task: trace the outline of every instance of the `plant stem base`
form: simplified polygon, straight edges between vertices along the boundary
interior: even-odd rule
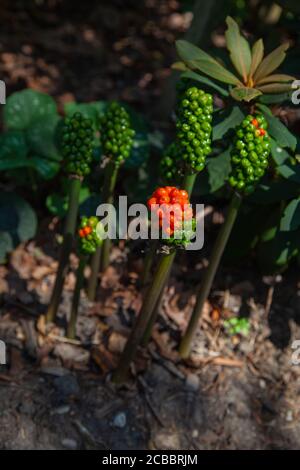
[[[204,303],[208,296],[217,270],[222,256],[231,232],[239,210],[242,200],[241,196],[235,192],[231,200],[224,224],[220,230],[213,248],[209,264],[199,289],[195,306],[185,334],[180,344],[179,353],[182,358],[186,358],[189,356],[193,339],[196,332],[201,314],[203,309]]]

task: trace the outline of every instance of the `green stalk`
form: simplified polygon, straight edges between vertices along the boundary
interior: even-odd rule
[[[76,333],[76,325],[78,313],[78,308],[80,297],[80,293],[83,285],[84,277],[84,270],[87,260],[86,256],[81,256],[79,261],[79,265],[76,274],[76,283],[73,296],[71,310],[70,317],[67,329],[67,337],[71,339],[75,339]]]
[[[156,254],[157,247],[157,243],[156,241],[152,241],[150,248],[146,254],[144,262],[143,271],[141,277],[140,283],[141,287],[143,287],[147,286],[150,280],[152,267],[153,265]]]
[[[76,227],[76,223],[79,203],[79,197],[81,186],[81,179],[73,177],[70,177],[69,197],[68,204],[68,210],[64,230],[64,237],[60,252],[59,264],[55,282],[49,306],[47,311],[46,318],[47,322],[52,322],[55,320],[62,293],[64,281],[69,260],[69,256],[71,252],[74,235]]]
[[[231,232],[239,210],[242,200],[241,196],[237,193],[234,193],[229,206],[225,221],[218,235],[213,248],[209,264],[199,289],[195,306],[185,334],[182,339],[179,350],[179,352],[182,358],[188,357],[191,349],[192,341],[196,332],[201,314],[203,309],[204,303],[208,296],[217,270],[222,256]]]
[[[191,196],[198,173],[196,173],[190,174],[186,173],[183,180],[183,187],[188,193],[190,198],[190,196]]]
[[[113,381],[116,383],[121,383],[126,380],[131,361],[133,360],[134,356],[144,334],[154,308],[161,293],[161,285],[163,287],[176,254],[175,250],[167,254],[162,255],[157,267],[152,283],[149,287],[146,294],[141,311],[140,312],[133,327],[117,368],[113,375]]]
[[[91,274],[89,280],[87,292],[88,299],[94,302],[96,295],[97,284],[98,278],[99,270],[102,271],[106,269],[109,263],[109,259],[111,240],[108,238],[104,240],[102,247],[98,247],[91,259]],[[104,185],[102,193],[102,198],[104,203],[113,203],[114,190],[115,188],[118,172],[118,166],[112,161],[110,161],[107,166],[105,172],[104,181]]]

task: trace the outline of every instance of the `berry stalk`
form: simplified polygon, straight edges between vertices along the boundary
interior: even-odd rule
[[[84,277],[84,271],[86,264],[87,260],[87,256],[81,256],[79,261],[79,265],[76,274],[76,282],[72,302],[70,317],[67,329],[67,337],[71,339],[75,339],[76,333],[76,326],[78,314],[78,309],[80,297],[81,290],[83,285]]]
[[[47,322],[52,322],[55,320],[62,293],[65,275],[68,267],[69,257],[72,249],[72,245],[75,231],[79,202],[79,197],[81,186],[81,179],[72,177],[70,180],[68,207],[68,211],[64,229],[64,237],[60,252],[59,264],[55,282],[49,306],[47,311],[46,318]]]
[[[146,294],[141,311],[140,312],[133,327],[117,368],[112,377],[113,382],[118,383],[122,383],[126,380],[129,368],[144,334],[147,325],[149,321],[154,307],[160,295],[161,287],[164,283],[176,254],[175,250],[168,254],[162,255],[157,267],[152,283],[149,287]]]
[[[97,248],[91,259],[91,274],[89,280],[88,286],[87,293],[89,300],[94,301],[96,296],[97,285],[99,270],[102,271],[106,269],[109,263],[109,257],[111,241],[108,237],[103,241],[103,245]],[[105,171],[104,184],[102,194],[103,202],[113,204],[113,198],[118,172],[119,167],[114,161],[110,161],[107,166]]]
[[[46,316],[47,323],[55,321],[56,316],[63,288],[64,278],[66,274],[76,226],[79,202],[79,197],[82,180],[90,171],[90,167],[94,143],[94,134],[91,120],[84,118],[81,113],[76,113],[70,118],[68,117],[64,119],[60,135],[61,150],[63,155],[65,168],[69,176],[70,183],[67,215],[64,230],[64,238],[60,253],[59,265],[53,290]]]
[[[241,196],[237,193],[234,193],[230,203],[224,224],[220,230],[214,245],[208,268],[207,269],[198,292],[196,304],[195,306],[185,334],[182,339],[179,350],[180,355],[184,358],[188,357],[191,349],[192,341],[196,332],[201,314],[203,309],[204,303],[208,296],[217,270],[222,256],[231,232],[239,210],[242,200]]]

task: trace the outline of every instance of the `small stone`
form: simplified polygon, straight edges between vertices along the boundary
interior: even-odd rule
[[[293,414],[292,410],[288,410],[286,414],[286,421],[288,422],[292,422],[293,420]]]
[[[63,405],[53,409],[50,414],[53,415],[57,414],[60,415],[67,414],[70,410],[71,407],[68,405]]]
[[[266,384],[265,380],[261,379],[259,381],[259,385],[261,389],[265,389],[266,388]]]
[[[185,384],[188,390],[194,392],[198,391],[200,385],[200,381],[198,376],[195,374],[190,374],[186,377],[186,381]]]
[[[126,414],[122,412],[119,412],[114,418],[113,422],[113,426],[121,429],[125,427],[127,421]]]
[[[76,450],[78,448],[78,444],[77,443],[74,439],[70,438],[66,438],[62,440],[61,443],[64,448],[71,450]]]
[[[199,431],[196,429],[195,428],[192,432],[192,438],[197,438],[199,435]]]

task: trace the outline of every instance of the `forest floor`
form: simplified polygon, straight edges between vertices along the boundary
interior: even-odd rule
[[[71,270],[66,279],[58,326],[51,329],[46,327],[43,318],[49,299],[57,265],[56,222],[43,215],[38,238],[26,245],[21,245],[12,253],[8,264],[0,267],[0,337],[8,346],[8,364],[0,367],[0,449],[13,449],[300,449],[300,365],[292,365],[292,342],[300,338],[300,273],[293,267],[279,278],[263,277],[251,259],[246,266],[222,268],[218,275],[198,331],[191,358],[187,361],[180,360],[176,351],[179,339],[186,326],[195,299],[194,292],[200,282],[210,246],[198,255],[180,254],[175,265],[148,351],[141,351],[131,372],[131,381],[119,389],[110,383],[110,374],[116,364],[142,300],[138,279],[142,265],[139,247],[130,254],[127,246],[115,247],[112,254],[112,264],[102,277],[96,304],[90,304],[82,294],[78,327],[78,341],[71,343],[64,339],[65,320],[69,312],[77,258],[71,257]],[[37,8],[37,2],[29,2],[26,11],[23,3],[2,1],[0,41],[0,71],[10,93],[28,87],[49,93],[55,97],[61,109],[66,101],[85,101],[112,98],[122,99],[147,115],[151,114],[154,103],[162,104],[164,85],[175,57],[174,40],[188,28],[190,15],[180,13],[178,1],[148,0],[146,8],[135,1],[129,2],[125,11],[120,8],[120,0],[91,3],[90,11],[82,1],[74,9],[74,2],[57,2],[57,11],[47,10],[47,1]],[[224,319],[238,314],[249,317],[250,330],[247,336],[229,336],[223,328]]]
[[[65,319],[68,315],[77,259],[72,256],[72,269],[66,278],[63,300],[59,310],[58,326],[46,328],[43,317],[53,285],[57,263],[44,237],[20,247],[12,254],[9,266],[0,269],[1,308],[0,336],[8,346],[8,364],[0,367],[0,448],[27,449],[93,448],[98,449],[300,449],[300,365],[292,364],[292,342],[300,338],[300,282],[292,268],[273,285],[270,278],[259,276],[256,270],[223,268],[219,274],[202,319],[191,357],[188,361],[181,361],[177,353],[178,340],[186,325],[194,300],[195,286],[201,279],[205,258],[200,257],[193,274],[187,279],[188,254],[180,254],[174,269],[148,351],[141,350],[131,372],[131,380],[123,387],[115,387],[110,381],[110,374],[116,364],[142,300],[142,294],[137,284],[141,260],[131,255],[126,259],[126,250],[115,247],[112,254],[112,264],[102,276],[97,301],[91,304],[82,293],[78,326],[78,341],[70,342],[64,338]],[[238,313],[249,318],[250,330],[247,336],[229,336],[223,328],[223,320]]]

